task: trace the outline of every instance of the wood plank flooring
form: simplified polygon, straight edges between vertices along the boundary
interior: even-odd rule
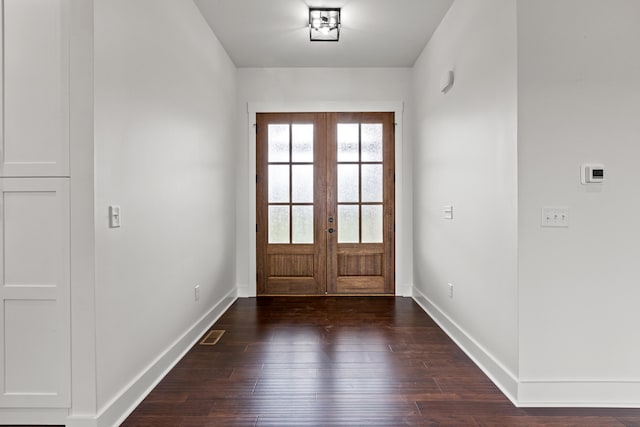
[[[161,382],[124,423],[125,427],[300,426],[626,426],[640,426],[640,409],[526,409],[514,407],[494,385],[422,310],[410,298],[359,297],[279,298],[239,299],[212,328],[226,331],[215,346],[195,346]]]

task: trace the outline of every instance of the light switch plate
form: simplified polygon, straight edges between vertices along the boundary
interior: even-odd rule
[[[449,205],[443,207],[443,218],[446,219],[453,219],[453,206]]]
[[[569,207],[542,207],[542,219],[541,223],[542,227],[569,227]]]
[[[119,228],[121,225],[121,223],[120,206],[116,205],[113,205],[109,206],[109,227],[112,228]]]

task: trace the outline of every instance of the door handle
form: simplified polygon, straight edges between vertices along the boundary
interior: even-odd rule
[[[333,233],[334,231],[334,229],[333,228],[329,228],[327,231],[330,233]]]

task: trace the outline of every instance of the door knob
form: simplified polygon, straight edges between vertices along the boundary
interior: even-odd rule
[[[334,229],[333,228],[329,228],[327,231],[330,233],[333,233],[334,231]]]
[[[334,219],[333,217],[329,217],[328,220],[329,223],[333,223]]]

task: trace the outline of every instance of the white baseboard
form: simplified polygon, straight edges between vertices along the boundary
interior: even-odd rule
[[[95,421],[89,418],[85,419],[85,423],[81,423],[81,418],[70,419],[69,426],[80,427],[112,427],[119,426],[131,413],[197,341],[226,311],[237,298],[237,291],[235,287],[226,295],[205,315],[190,328],[163,353],[157,358],[115,398],[101,411]]]
[[[88,416],[71,416],[66,419],[65,427],[97,427],[97,420],[96,416],[86,415]]]
[[[19,409],[6,408],[0,409],[0,425],[11,424],[17,425],[22,424],[60,425],[65,424],[68,413],[68,409]]]
[[[396,290],[395,295],[398,297],[412,297],[412,285],[408,284],[406,284],[398,285],[396,282]]]
[[[443,312],[428,298],[419,290],[414,285],[413,290],[413,298],[427,313],[447,334],[474,362],[515,405],[517,405],[518,387],[518,380],[515,376],[479,344],[475,339],[468,334]]]
[[[238,298],[245,298],[256,297],[256,291],[255,286],[252,288],[247,285],[238,285],[237,290],[238,288]]]
[[[521,380],[519,384],[518,395],[518,406],[523,407],[596,407],[619,408],[640,408],[640,381],[608,381],[540,380],[533,381]]]
[[[413,291],[413,298],[448,335],[476,364],[517,407],[577,407],[620,408],[640,408],[640,381],[597,380],[593,381],[587,380],[561,379],[539,380],[519,379],[508,370],[468,334],[436,306],[433,302],[414,286]]]

